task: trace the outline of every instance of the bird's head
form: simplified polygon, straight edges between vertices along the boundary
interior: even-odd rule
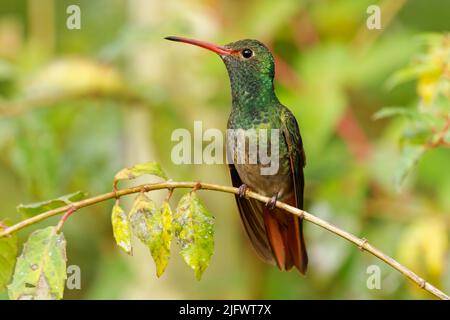
[[[264,44],[257,40],[247,39],[237,41],[221,46],[202,41],[180,37],[172,36],[164,38],[168,40],[186,43],[198,46],[207,49],[216,53],[222,58],[227,68],[231,81],[243,85],[247,82],[252,81],[256,86],[259,81],[271,84],[274,76],[275,68],[273,56],[269,50]]]

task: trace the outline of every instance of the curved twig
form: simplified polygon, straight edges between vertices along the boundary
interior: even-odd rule
[[[78,209],[99,203],[110,199],[114,199],[131,194],[163,189],[190,188],[196,188],[199,190],[210,190],[234,194],[238,194],[240,189],[232,187],[200,182],[181,182],[167,181],[162,183],[147,184],[135,187],[128,188],[107,193],[72,203],[68,205],[51,210],[22,221],[1,231],[0,238],[11,234],[28,226],[36,223],[50,217],[67,211],[74,207]],[[323,228],[355,244],[360,250],[364,250],[386,263],[404,275],[415,283],[421,288],[439,298],[445,300],[450,300],[450,297],[398,262],[370,244],[366,239],[358,237],[331,224],[307,212],[291,206],[279,201],[277,201],[275,206],[293,214],[302,217],[306,220]],[[251,191],[246,191],[245,197],[254,199],[264,203],[270,200],[270,198]]]

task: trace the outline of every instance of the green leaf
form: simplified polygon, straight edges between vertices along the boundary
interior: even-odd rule
[[[126,214],[120,206],[118,200],[117,200],[112,210],[112,215],[111,217],[114,237],[118,246],[124,250],[127,254],[132,255],[131,234],[128,218]]]
[[[47,211],[71,204],[73,202],[78,201],[86,197],[87,193],[80,191],[79,191],[66,195],[65,195],[55,199],[45,201],[29,204],[21,204],[17,206],[17,211],[29,217],[34,216]]]
[[[35,300],[62,299],[67,276],[66,271],[66,242],[62,233],[57,233],[56,227],[53,226],[33,232],[25,244],[22,252],[17,262],[12,283],[8,287],[10,299],[17,300]]]
[[[194,270],[196,278],[200,280],[203,273],[207,267],[214,250],[214,219],[212,215],[201,202],[195,192],[190,192],[182,197],[178,205],[174,219],[174,226],[175,234],[181,246],[181,255],[189,266]]]
[[[410,127],[405,128],[400,138],[400,145],[410,144],[419,145],[423,145],[429,141],[432,135],[432,131],[426,126],[416,126],[418,125]]]
[[[156,266],[156,273],[159,278],[162,275],[166,268],[170,257],[170,247],[173,235],[172,234],[172,214],[170,206],[168,202],[164,201],[159,211],[149,217],[149,221],[150,235],[148,243],[150,250]]]
[[[396,170],[394,180],[397,190],[399,190],[403,181],[420,159],[426,150],[425,146],[419,145],[420,146],[410,145],[406,145],[403,149],[403,154],[398,169]]]
[[[387,80],[386,84],[387,88],[391,89],[399,85],[399,84],[407,82],[416,79],[422,75],[423,74],[429,71],[429,66],[421,64],[415,64],[417,65],[412,65],[404,68],[396,72]]]
[[[415,120],[421,122],[425,122],[431,124],[433,123],[433,118],[430,114],[422,112],[412,109],[401,107],[385,107],[378,111],[373,115],[373,119],[376,120],[387,118],[395,116],[403,116],[411,120]]]
[[[17,254],[18,248],[18,240],[16,234],[14,234],[0,238],[0,293],[4,290],[9,282],[13,272]],[[0,230],[2,227],[0,224]]]
[[[121,180],[125,180],[134,179],[140,176],[145,174],[154,175],[162,178],[166,180],[168,179],[166,175],[163,171],[159,164],[155,162],[147,162],[149,163],[140,164],[120,170],[115,176],[114,181],[114,186]]]
[[[411,114],[411,110],[407,109],[403,107],[385,107],[376,112],[373,116],[373,119],[376,120],[387,118],[399,115],[409,116]]]

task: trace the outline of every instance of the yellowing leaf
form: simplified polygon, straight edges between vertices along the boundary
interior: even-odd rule
[[[434,284],[439,285],[443,274],[448,246],[448,239],[445,220],[437,216],[422,219],[417,221],[408,228],[401,237],[398,248],[398,253],[399,261]]]
[[[45,201],[29,204],[21,204],[17,206],[17,211],[27,216],[31,217],[50,210],[64,206],[76,201],[83,199],[87,194],[86,192],[79,191],[66,195],[65,195],[55,199]]]
[[[0,293],[4,290],[9,282],[13,272],[17,254],[18,248],[17,237],[15,233],[11,235],[0,238]],[[0,224],[0,230],[2,227]]]
[[[115,175],[114,182],[115,186],[120,180],[134,179],[140,176],[145,174],[154,175],[162,178],[167,180],[167,177],[158,163],[154,162],[147,162],[149,163],[139,164],[131,167],[125,168],[121,170]]]
[[[128,218],[126,214],[120,206],[117,199],[113,208],[111,217],[114,237],[118,246],[122,248],[127,254],[132,255],[131,234]]]
[[[143,193],[140,193],[136,198],[133,205],[128,217],[132,228],[133,234],[142,242],[147,245],[150,238],[150,230],[149,221],[151,216],[156,214],[157,210],[155,203]]]
[[[170,255],[170,246],[172,238],[172,234],[171,230],[172,226],[172,215],[170,207],[168,203],[164,202],[161,208],[158,210],[154,202],[143,193],[140,193],[136,199],[130,212],[129,217],[133,232],[142,242],[148,246],[156,266],[156,273],[158,277],[162,275],[166,268]]]
[[[22,252],[17,262],[12,283],[8,287],[8,291],[10,299],[31,300],[62,299],[65,285],[66,276],[66,242],[62,233],[57,233],[56,227],[49,227],[33,232],[25,244]]]
[[[166,200],[157,212],[149,217],[149,224],[150,236],[147,244],[149,247],[156,266],[156,273],[159,278],[162,275],[166,268],[170,257],[170,247],[172,239],[172,212],[169,204]]]
[[[179,202],[174,219],[174,230],[181,247],[181,254],[187,264],[194,270],[196,278],[200,280],[203,273],[207,267],[214,250],[214,219],[211,214],[201,202],[195,192],[190,192],[182,197]]]

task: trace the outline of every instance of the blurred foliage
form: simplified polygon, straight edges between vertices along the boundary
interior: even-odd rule
[[[73,193],[59,197],[58,198],[30,204],[21,204],[17,206],[17,211],[27,217],[35,216],[41,213],[70,204],[73,202],[80,200],[86,196],[86,193],[79,191]]]
[[[17,261],[12,283],[8,287],[8,292],[10,299],[19,300],[47,300],[62,299],[65,286],[66,274],[66,242],[63,234],[57,232],[57,227],[49,227],[33,232],[24,246],[21,254]]]
[[[417,109],[413,110],[404,108],[392,107],[383,108],[374,115],[375,120],[398,115],[405,116],[408,120],[400,140],[403,151],[403,157],[396,173],[395,182],[398,189],[408,173],[417,163],[426,151],[441,146],[446,147],[450,146],[447,138],[450,131],[450,77],[449,73],[450,57],[450,35],[431,34],[426,36],[422,36],[429,48],[427,53],[418,56],[410,66],[395,73],[388,82],[391,87],[412,79],[417,79],[417,93],[420,99]]]
[[[351,232],[365,237],[377,247],[427,278],[446,292],[450,291],[448,244],[450,201],[450,155],[445,144],[450,138],[443,130],[449,112],[448,41],[450,2],[437,0],[394,1],[344,0],[252,0],[248,1],[202,0],[185,1],[63,0],[17,0],[0,2],[0,217],[16,222],[23,218],[14,211],[17,204],[44,201],[82,189],[94,194],[110,191],[111,179],[120,168],[148,161],[158,161],[174,179],[212,181],[219,184],[230,184],[226,165],[200,165],[178,166],[171,162],[171,132],[177,128],[193,129],[193,120],[202,120],[207,127],[225,129],[231,103],[228,78],[223,65],[216,56],[195,48],[175,46],[163,40],[166,35],[184,35],[224,44],[242,38],[256,38],[267,44],[275,54],[277,68],[276,89],[281,101],[293,111],[299,121],[308,160],[306,171],[306,209]],[[194,280],[181,259],[172,259],[161,279],[154,277],[155,270],[146,245],[135,244],[133,258],[128,258],[115,246],[109,216],[113,202],[103,203],[72,215],[63,229],[67,239],[68,265],[75,264],[81,267],[82,290],[65,290],[65,298],[268,298],[281,299],[324,298],[430,298],[410,287],[403,277],[378,261],[322,230],[307,224],[306,233],[311,262],[307,277],[281,272],[257,260],[243,231],[233,197],[209,192],[203,199],[216,217],[215,253],[201,282]],[[383,28],[379,30],[366,30],[367,7],[373,3],[381,5]],[[68,30],[65,26],[69,4],[81,5],[82,30]],[[382,272],[381,291],[366,288],[367,266],[378,264]],[[19,233],[21,244],[32,230],[48,225],[43,223]],[[181,194],[174,192],[173,201],[178,200]],[[404,175],[405,179],[400,190],[398,183]],[[383,118],[374,122],[374,113]],[[396,109],[380,111],[389,105]],[[164,199],[154,196],[157,203]]]
[[[13,273],[18,251],[17,235],[14,234],[9,237],[1,238],[0,241],[0,291],[5,290],[11,279]],[[0,226],[0,231],[7,226],[1,223]]]

